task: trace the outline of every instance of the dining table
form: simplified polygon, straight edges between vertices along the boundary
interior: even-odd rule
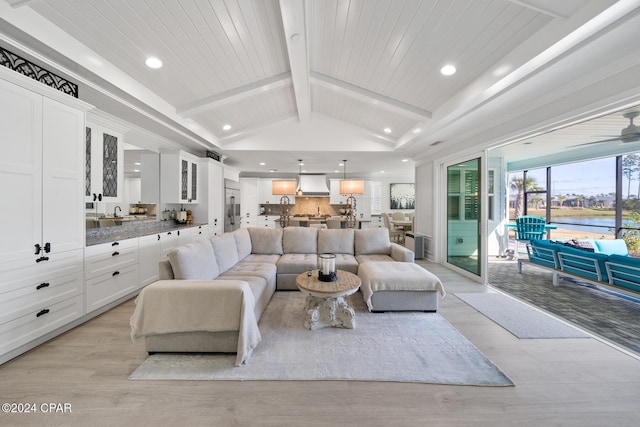
[[[413,221],[408,219],[402,220],[395,220],[389,219],[389,223],[395,228],[402,228],[405,232],[409,231],[413,231]]]

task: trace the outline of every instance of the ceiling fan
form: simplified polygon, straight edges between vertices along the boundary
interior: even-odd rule
[[[640,111],[633,111],[623,114],[623,118],[624,117],[630,120],[630,124],[626,127],[621,130],[621,134],[618,136],[613,136],[609,138],[602,140],[581,144],[575,146],[580,146],[603,143],[613,141],[621,141],[622,143],[626,143],[640,141],[640,126],[635,125],[633,122],[634,118],[638,117],[640,115]]]

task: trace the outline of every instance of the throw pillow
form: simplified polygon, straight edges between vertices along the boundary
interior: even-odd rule
[[[174,274],[174,278],[180,280],[211,280],[216,278],[219,274],[219,270],[213,249],[207,240],[199,240],[173,249],[168,255],[170,264]]]
[[[238,263],[238,253],[234,236],[230,233],[227,233],[211,238],[210,241],[212,247],[221,273],[223,273]]]

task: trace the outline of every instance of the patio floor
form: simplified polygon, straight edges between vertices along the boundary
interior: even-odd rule
[[[534,305],[636,354],[640,356],[640,303],[633,301],[595,289],[591,285],[561,278],[559,287],[552,286],[552,273],[528,264],[523,265],[522,274],[517,274],[517,262],[501,258],[489,257],[489,284],[509,294]]]

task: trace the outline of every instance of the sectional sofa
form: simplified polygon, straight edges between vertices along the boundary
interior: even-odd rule
[[[298,290],[294,280],[300,273],[317,268],[317,254],[322,253],[336,254],[336,268],[357,274],[362,263],[406,263],[413,267],[414,253],[400,245],[390,242],[388,230],[383,228],[359,229],[324,229],[301,227],[288,227],[284,229],[244,228],[206,240],[197,241],[174,249],[166,260],[159,262],[160,280],[144,288],[136,300],[136,309],[131,319],[132,339],[145,337],[145,347],[148,352],[237,352],[236,365],[245,364],[260,339],[257,323],[275,290]]]
[[[622,239],[602,239],[598,240],[588,239],[564,241],[532,240],[527,246],[530,263],[550,269],[553,273],[553,284],[557,286],[559,277],[566,276],[582,279],[595,284],[611,286],[626,291],[640,292],[640,258],[629,257],[627,245]],[[521,273],[524,260],[518,259],[518,272]]]

